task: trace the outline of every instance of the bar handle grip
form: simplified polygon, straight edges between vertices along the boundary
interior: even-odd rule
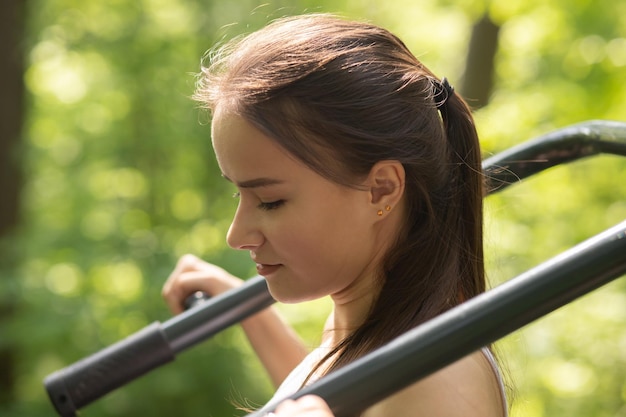
[[[63,417],[74,417],[77,410],[122,385],[144,374],[158,366],[174,360],[175,356],[159,322],[155,322],[128,337],[69,366],[53,373],[45,378],[44,384],[51,400],[58,413]]]

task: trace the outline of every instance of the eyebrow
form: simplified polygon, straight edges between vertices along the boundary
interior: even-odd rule
[[[236,183],[234,184],[240,188],[253,188],[266,187],[274,185],[282,184],[285,182],[278,179],[262,177],[261,178],[257,178]],[[235,183],[231,179],[224,175],[222,175],[225,180]]]

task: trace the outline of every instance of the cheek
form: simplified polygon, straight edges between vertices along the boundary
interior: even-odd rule
[[[353,271],[358,270],[369,257],[373,239],[368,225],[349,213],[345,215],[341,215],[309,217],[312,221],[302,222],[285,234],[281,245],[283,249],[297,268],[303,273],[313,272],[329,278],[339,275],[350,275]],[[316,279],[323,279],[321,276]]]

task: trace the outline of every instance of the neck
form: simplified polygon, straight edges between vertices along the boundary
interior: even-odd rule
[[[331,346],[336,346],[356,329],[363,324],[368,315],[376,294],[379,293],[377,289],[371,288],[374,284],[370,283],[368,288],[362,288],[349,296],[346,294],[336,294],[332,296],[333,304],[333,309],[326,323],[325,327],[327,338]]]
[[[333,310],[326,323],[325,332],[327,336],[324,341],[331,342],[331,346],[336,346],[365,322],[380,291],[382,283],[378,274],[385,255],[399,234],[403,217],[403,207],[399,206],[397,210],[391,213],[385,222],[379,223],[377,233],[374,241],[379,243],[377,248],[372,251],[373,256],[370,264],[365,267],[359,279],[355,280],[352,285],[337,293],[331,295],[334,306]]]

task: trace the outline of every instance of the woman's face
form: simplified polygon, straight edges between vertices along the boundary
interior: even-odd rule
[[[284,302],[300,302],[332,294],[335,301],[362,297],[370,294],[382,253],[382,246],[377,235],[378,211],[380,204],[373,204],[371,193],[365,189],[348,188],[327,180],[290,155],[276,143],[239,116],[217,111],[214,116],[212,139],[218,162],[224,177],[235,185],[239,192],[238,206],[227,236],[228,244],[233,248],[249,251],[252,259],[257,265],[258,272],[266,278],[271,294],[278,300]]]

